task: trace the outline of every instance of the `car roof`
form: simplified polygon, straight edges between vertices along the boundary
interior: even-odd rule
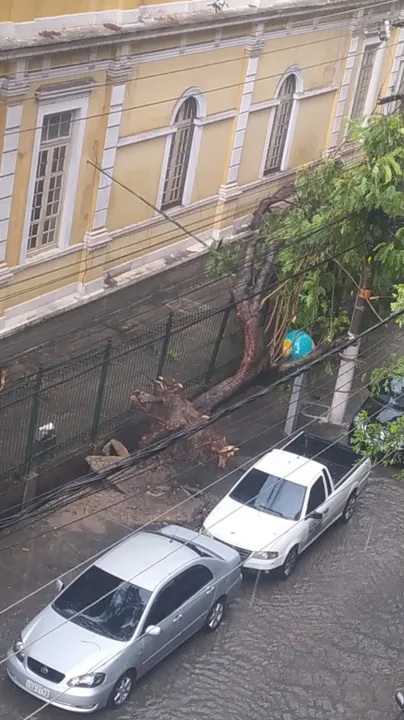
[[[280,478],[284,478],[294,483],[308,487],[319,476],[323,469],[323,465],[286,450],[275,449],[259,460],[253,467],[257,469]]]
[[[125,581],[153,592],[160,583],[168,576],[179,571],[185,566],[199,557],[192,549],[175,540],[156,533],[139,532],[121,543],[113,550],[102,557],[94,563],[95,566]]]

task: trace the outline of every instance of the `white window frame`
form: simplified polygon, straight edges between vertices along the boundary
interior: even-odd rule
[[[288,169],[295,130],[296,126],[299,107],[299,101],[304,91],[302,74],[300,68],[296,66],[291,66],[284,74],[278,83],[275,93],[273,104],[270,113],[267,131],[261,163],[259,177],[262,179],[270,178],[279,173],[283,172]],[[265,169],[268,152],[274,125],[276,112],[277,108],[280,103],[279,94],[282,87],[288,76],[295,75],[296,81],[296,85],[295,92],[293,96],[293,104],[291,112],[287,134],[279,170],[269,173],[265,173]]]
[[[363,43],[360,53],[358,65],[355,76],[355,80],[348,114],[348,118],[352,119],[352,113],[356,95],[365,51],[367,47],[373,45],[378,46],[376,53],[371,77],[363,109],[362,118],[365,124],[370,115],[376,102],[376,96],[383,60],[386,43],[381,41],[375,34],[373,36],[366,39]],[[347,122],[344,134],[345,139],[348,135],[349,131],[349,122]],[[356,121],[360,120],[359,116]]]
[[[202,136],[203,126],[203,121],[206,117],[207,113],[206,101],[203,93],[200,88],[193,87],[188,89],[177,101],[172,111],[169,124],[171,131],[167,134],[164,152],[156,204],[157,209],[154,215],[159,216],[162,204],[165,180],[167,171],[171,145],[176,130],[175,125],[175,119],[180,108],[189,96],[195,99],[197,107],[197,114],[194,122],[194,126],[192,142],[188,163],[186,179],[185,180],[182,201],[178,206],[170,208],[168,212],[175,211],[177,208],[186,206],[191,203]]]
[[[20,255],[20,264],[26,264],[31,260],[36,260],[40,257],[63,250],[69,247],[82,155],[86,118],[88,114],[89,98],[89,93],[85,96],[63,100],[56,98],[52,101],[39,101],[32,157],[30,177],[25,216],[23,236]],[[64,180],[64,189],[59,219],[59,224],[56,242],[48,247],[43,246],[36,250],[28,250],[28,240],[37,166],[40,148],[43,122],[45,116],[62,112],[73,112],[72,127],[66,172]]]

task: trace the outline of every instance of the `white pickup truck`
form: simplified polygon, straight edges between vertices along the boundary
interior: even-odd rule
[[[299,555],[331,525],[339,519],[347,523],[352,517],[359,494],[363,489],[370,473],[371,461],[366,459],[358,465],[358,458],[351,449],[340,443],[330,443],[323,439],[302,432],[280,449],[275,449],[268,453],[246,472],[227,495],[222,499],[205,520],[203,530],[206,534],[231,546],[239,552],[245,568],[267,572],[277,570],[284,579],[288,578],[294,569]]]

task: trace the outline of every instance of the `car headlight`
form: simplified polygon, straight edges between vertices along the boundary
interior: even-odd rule
[[[14,642],[12,648],[13,652],[17,658],[18,660],[23,661],[25,656],[25,651],[24,644],[20,635]]]
[[[252,558],[258,559],[269,560],[277,558],[280,554],[278,552],[266,551],[260,551],[256,552],[252,552]]]
[[[67,684],[74,687],[86,687],[91,688],[100,686],[104,682],[106,675],[103,673],[96,673],[94,674],[89,674],[72,678]]]

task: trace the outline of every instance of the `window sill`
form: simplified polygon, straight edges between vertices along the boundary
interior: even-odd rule
[[[47,262],[81,251],[84,247],[83,243],[77,243],[66,248],[62,248],[55,246],[50,247],[47,249],[43,249],[36,251],[31,251],[21,260],[19,265],[14,268],[12,272],[17,272],[25,270],[30,267],[42,264],[42,263]]]

